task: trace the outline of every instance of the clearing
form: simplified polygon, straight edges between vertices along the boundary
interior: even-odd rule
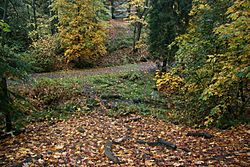
[[[141,74],[154,69],[156,67],[151,63],[144,63],[137,65],[132,65],[80,71],[73,71],[39,74],[33,76],[37,79],[52,78],[48,82],[42,83],[46,86],[53,81],[55,86],[59,85],[72,78],[89,78],[86,80],[74,80],[70,81],[73,85],[80,84],[74,88],[82,91],[76,96],[68,94],[71,89],[54,89],[61,93],[58,97],[64,100],[60,102],[54,99],[45,105],[54,105],[53,111],[56,112],[59,106],[67,104],[67,100],[81,100],[91,98],[95,99],[99,103],[92,106],[87,104],[87,110],[85,105],[73,106],[74,111],[68,112],[71,116],[66,119],[55,119],[33,120],[33,123],[27,125],[24,132],[20,135],[7,138],[0,141],[0,166],[115,166],[249,166],[250,162],[250,151],[249,147],[250,139],[249,125],[242,125],[228,130],[192,128],[184,125],[177,125],[158,118],[162,115],[168,116],[166,111],[160,114],[148,114],[152,111],[159,112],[169,107],[162,105],[157,105],[160,101],[153,105],[154,100],[150,96],[152,89],[153,82],[149,81],[148,78]],[[32,97],[40,98],[39,105],[42,101],[43,96],[34,94]],[[70,108],[61,108],[60,113]],[[195,135],[190,135],[190,132],[200,132]],[[81,90],[86,89],[85,85],[89,85],[90,90]],[[27,89],[32,92],[32,86]],[[96,92],[91,94],[92,89]],[[158,111],[159,107],[163,109]],[[46,89],[41,89],[44,90],[50,92]]]

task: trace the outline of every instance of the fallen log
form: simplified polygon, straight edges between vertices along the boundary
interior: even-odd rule
[[[171,149],[174,149],[174,151],[177,147],[175,144],[168,142],[160,138],[159,137],[158,141],[160,144]]]
[[[204,132],[188,132],[186,136],[200,137],[202,137],[206,139],[210,139],[210,138],[214,137],[214,136],[208,133]]]
[[[163,139],[159,138],[156,142],[147,142],[142,140],[138,140],[137,143],[142,144],[146,144],[150,146],[163,146],[169,149],[173,149],[173,150],[177,149],[177,146],[175,144],[168,142]]]

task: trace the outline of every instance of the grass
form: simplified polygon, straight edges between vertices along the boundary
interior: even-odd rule
[[[29,85],[25,85],[22,87],[12,87],[12,91],[19,91],[26,100],[16,100],[16,108],[20,108],[22,112],[18,111],[15,118],[14,116],[14,121],[17,127],[21,127],[31,122],[38,121],[45,121],[52,122],[56,120],[63,120],[68,118],[72,115],[79,114],[85,114],[93,111],[100,110],[98,101],[94,97],[95,95],[99,96],[102,101],[108,109],[108,114],[111,116],[121,116],[135,113],[145,115],[154,115],[161,118],[166,119],[166,114],[168,110],[165,104],[164,98],[161,98],[157,95],[152,94],[154,86],[153,74],[148,73],[136,72],[130,71],[132,72],[117,73],[89,76],[74,78],[53,79],[43,78],[38,79]]]

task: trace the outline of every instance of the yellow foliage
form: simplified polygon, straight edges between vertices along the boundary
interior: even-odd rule
[[[168,94],[177,93],[184,85],[184,83],[183,78],[180,77],[176,75],[174,75],[170,73],[161,73],[158,71],[157,71],[155,76],[157,89],[162,92],[166,94]]]
[[[103,21],[99,21],[97,14],[99,10],[102,10],[103,4],[96,0],[77,0],[73,1],[61,0],[56,0],[55,5],[55,10],[58,12],[59,26],[58,28],[62,47],[65,49],[65,57],[68,62],[77,58],[80,57],[87,61],[92,61],[105,54],[106,54],[105,42],[106,36],[106,25]]]

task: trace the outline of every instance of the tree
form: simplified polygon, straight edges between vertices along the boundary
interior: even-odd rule
[[[152,55],[154,59],[163,61],[163,71],[166,71],[166,64],[171,65],[174,61],[174,56],[177,49],[174,45],[170,48],[168,47],[174,40],[179,35],[184,33],[188,24],[188,14],[191,9],[192,5],[192,0],[156,0],[151,2],[152,8],[150,12],[149,19],[149,31],[150,29],[149,38],[149,48]]]
[[[150,1],[148,0],[130,0],[128,4],[128,8],[134,9],[135,10],[134,12],[130,12],[129,20],[131,21],[134,27],[134,29],[133,34],[134,32],[133,39],[133,51],[135,52],[137,51],[136,44],[140,41],[142,29],[143,27],[146,23],[146,19],[149,12],[150,5]]]
[[[115,19],[114,13],[115,11],[114,0],[110,0],[111,10],[111,18],[114,19]]]
[[[0,30],[2,31],[0,39],[1,44],[0,47],[0,112],[4,113],[6,126],[6,131],[10,131],[13,129],[12,124],[12,114],[14,109],[12,107],[12,100],[11,96],[15,95],[14,94],[14,93],[9,91],[7,81],[8,79],[12,79],[21,78],[25,76],[25,71],[26,67],[25,63],[21,61],[18,57],[8,46],[4,45],[3,46],[4,42],[2,42],[3,38],[2,34],[10,32],[10,28],[7,23],[5,23],[2,19],[0,22]]]
[[[176,52],[177,68],[172,69],[169,75],[157,76],[158,89],[165,90],[169,90],[163,87],[171,88],[173,86],[182,85],[175,90],[175,94],[179,94],[178,101],[182,101],[188,113],[184,117],[192,116],[196,123],[202,123],[205,125],[216,125],[222,127],[226,127],[235,123],[237,119],[243,118],[246,113],[249,106],[249,92],[247,84],[249,81],[249,40],[250,42],[249,33],[249,13],[250,3],[246,0],[238,0],[234,1],[230,0],[217,1],[207,0],[194,0],[192,9],[189,15],[191,18],[187,33],[176,38],[175,43],[178,47],[178,51]],[[177,75],[181,78],[178,82],[172,83],[165,82],[178,78]]]
[[[4,20],[10,26],[12,31],[8,33],[5,33],[1,32],[6,36],[1,36],[6,39],[2,40],[2,42],[3,42],[14,48],[15,48],[16,51],[20,52],[26,50],[30,41],[28,37],[28,32],[30,29],[28,28],[29,20],[29,16],[27,10],[26,5],[24,1],[14,0],[5,0],[0,2],[0,19]]]
[[[89,62],[91,62],[100,56],[104,55],[106,53],[105,44],[105,35],[106,37],[105,29],[105,25],[103,21],[102,15],[102,11],[105,11],[105,9],[102,1],[98,0],[78,0],[72,1],[60,0],[56,0],[54,6],[54,8],[58,15],[59,27],[58,27],[60,39],[62,46],[65,50],[65,55],[67,62],[74,60]]]
[[[26,15],[22,15],[27,9],[19,9],[25,5],[21,2],[12,0],[5,0],[0,3],[0,18],[1,16],[0,25],[0,112],[4,113],[6,126],[6,131],[10,131],[13,129],[12,124],[12,115],[14,110],[12,107],[12,99],[15,93],[10,91],[8,88],[7,80],[13,80],[19,78],[19,79],[24,77],[26,72],[25,71],[26,67],[25,63],[20,60],[20,56],[16,52],[22,51],[26,47],[23,43],[27,42],[27,32],[26,28],[27,24],[26,19]]]

